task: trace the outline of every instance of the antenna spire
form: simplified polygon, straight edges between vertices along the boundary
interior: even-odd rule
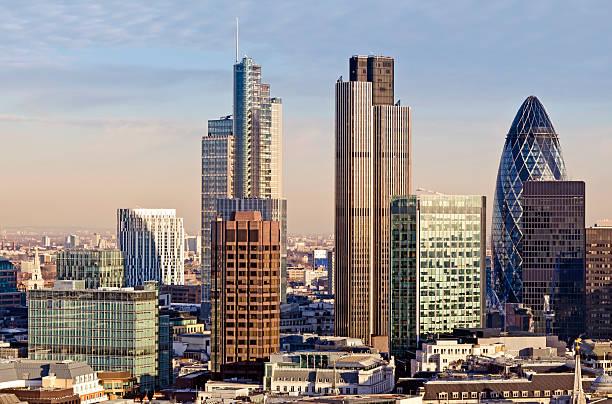
[[[236,24],[235,43],[235,62],[238,63],[238,26],[239,24],[238,17],[236,17]]]

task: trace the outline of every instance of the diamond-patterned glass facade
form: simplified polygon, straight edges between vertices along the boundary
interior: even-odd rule
[[[567,176],[558,138],[549,117],[540,101],[534,96],[530,96],[524,102],[518,111],[507,135],[501,158],[497,179],[494,199],[491,238],[493,274],[495,278],[495,290],[488,293],[495,292],[497,298],[503,302],[522,302],[522,247],[523,241],[522,218],[523,211],[522,202],[523,183],[527,181],[550,180],[565,180]]]

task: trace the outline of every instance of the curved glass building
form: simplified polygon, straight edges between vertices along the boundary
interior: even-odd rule
[[[494,290],[488,292],[501,302],[517,303],[522,301],[522,247],[523,241],[522,218],[523,210],[522,203],[523,183],[527,181],[548,180],[565,180],[567,175],[558,138],[550,119],[543,106],[535,96],[529,96],[520,107],[508,132],[501,157],[497,179],[494,199],[491,236],[492,260],[492,267],[495,280]]]

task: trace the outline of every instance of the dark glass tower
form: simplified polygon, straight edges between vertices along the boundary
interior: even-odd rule
[[[556,335],[562,340],[571,341],[581,335],[585,330],[585,183],[581,181],[526,181],[524,185],[522,200],[523,256],[522,275],[523,285],[522,300],[525,306],[531,308],[536,332]]]
[[[523,103],[517,113],[507,135],[501,158],[496,185],[493,208],[491,240],[493,274],[495,278],[495,289],[488,291],[490,297],[498,298],[502,302],[522,302],[522,255],[523,233],[522,221],[523,209],[522,203],[523,183],[527,181],[554,180],[566,180],[566,171],[557,134],[543,106],[535,96],[530,96]]]

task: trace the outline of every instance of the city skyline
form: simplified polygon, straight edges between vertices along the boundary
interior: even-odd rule
[[[611,32],[599,7],[560,9],[550,2],[535,6],[490,4],[479,8],[457,5],[392,5],[394,13],[384,12],[387,19],[373,25],[397,26],[395,36],[384,30],[358,30],[366,18],[374,22],[386,8],[362,14],[359,8],[336,5],[322,16],[318,7],[295,4],[280,8],[266,2],[257,5],[227,6],[190,4],[181,11],[134,3],[119,14],[113,4],[0,6],[8,17],[0,28],[2,57],[0,76],[7,85],[0,99],[0,141],[9,151],[0,162],[6,190],[0,197],[0,226],[56,226],[113,227],[117,206],[174,207],[191,235],[199,232],[199,143],[208,119],[225,115],[231,108],[234,16],[241,18],[240,54],[246,53],[266,68],[265,81],[274,84],[274,93],[284,97],[283,192],[290,205],[289,232],[332,232],[333,225],[333,84],[339,75],[348,76],[345,60],[353,54],[384,54],[396,58],[396,94],[403,95],[402,104],[413,106],[413,189],[426,188],[449,194],[462,193],[487,195],[490,213],[496,172],[509,117],[523,99],[532,94],[538,96],[549,112],[558,131],[570,178],[587,182],[587,225],[607,216],[606,203],[611,195],[604,165],[612,143],[608,135],[612,128],[609,71],[612,59],[596,45]],[[268,13],[276,24],[260,25]],[[313,24],[299,23],[313,16]],[[112,185],[110,193],[100,182]]]

